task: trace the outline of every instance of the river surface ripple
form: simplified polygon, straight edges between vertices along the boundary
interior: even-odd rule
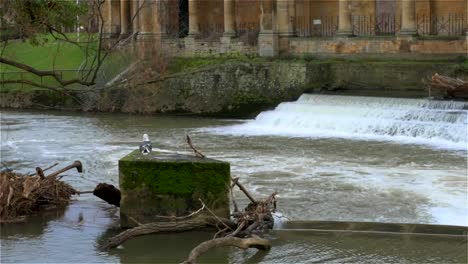
[[[184,141],[185,134],[190,134],[196,146],[209,157],[231,162],[232,175],[239,176],[241,181],[257,197],[265,197],[274,191],[278,191],[278,206],[280,213],[292,220],[334,220],[445,224],[468,226],[467,197],[467,149],[446,149],[420,144],[400,144],[394,141],[362,139],[265,135],[231,135],[227,133],[218,133],[221,129],[251,121],[209,119],[159,116],[141,116],[118,114],[84,114],[57,112],[32,112],[1,110],[1,160],[17,171],[25,173],[34,171],[35,166],[46,167],[56,162],[65,165],[78,159],[83,162],[85,171],[82,175],[71,171],[63,179],[79,190],[92,190],[97,183],[104,182],[118,185],[118,160],[137,147],[144,132],[149,134],[155,151],[191,153]],[[2,235],[2,256],[10,262],[35,262],[31,254],[21,255],[21,251],[40,243],[60,236],[58,229],[63,228],[63,223],[47,222],[47,229],[53,229],[53,233],[47,231],[38,238],[32,239],[17,229]],[[55,262],[94,262],[99,261],[116,262],[115,255],[108,255],[94,249],[95,254],[84,259],[69,259],[57,257]],[[284,243],[285,252],[290,256],[283,261],[293,261],[301,247],[286,249],[288,245]],[[115,212],[109,212],[114,219],[100,224],[102,228],[116,223]],[[236,251],[229,253],[232,259],[244,258],[241,252]],[[92,196],[82,196],[77,199],[82,202],[96,201]],[[236,192],[235,197],[242,203],[248,203],[241,193]],[[325,258],[331,257],[326,250],[334,251],[323,244]],[[351,259],[337,258],[339,262],[353,261],[352,255],[345,255]],[[304,251],[311,248],[308,241],[302,246]],[[120,262],[134,262],[128,259],[120,257]],[[95,234],[103,232],[81,231],[87,234]],[[379,261],[393,261],[384,258]],[[52,238],[47,238],[46,234],[51,234]],[[315,261],[327,261],[319,258]]]

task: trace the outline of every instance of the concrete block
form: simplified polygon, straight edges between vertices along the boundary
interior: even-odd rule
[[[226,162],[210,159],[177,154],[165,154],[153,152],[145,156],[136,150],[119,160],[119,177],[120,189],[122,194],[120,211],[121,217],[121,227],[128,228],[136,225],[132,218],[141,223],[145,223],[168,220],[157,216],[181,216],[189,214],[201,207],[200,198],[220,217],[229,217],[229,204],[230,164]]]

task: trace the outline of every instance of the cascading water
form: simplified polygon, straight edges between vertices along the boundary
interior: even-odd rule
[[[419,99],[386,98],[370,97],[320,95],[304,94],[297,101],[282,103],[274,110],[263,112],[257,116],[255,120],[238,125],[213,129],[217,133],[235,135],[270,135],[296,137],[342,138],[369,140],[395,141],[402,143],[422,144],[451,149],[466,150],[468,133],[468,102],[442,101]]]

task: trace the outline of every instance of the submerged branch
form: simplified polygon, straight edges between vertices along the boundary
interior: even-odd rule
[[[184,263],[191,264],[196,263],[196,259],[201,255],[214,248],[230,246],[234,246],[242,249],[255,248],[263,250],[267,250],[271,248],[271,243],[268,239],[264,239],[254,235],[253,237],[247,238],[228,237],[218,238],[206,241],[202,243],[193,249],[187,259]]]
[[[235,228],[236,224],[228,219],[223,219],[205,216],[201,216],[196,218],[182,221],[172,222],[159,222],[144,224],[138,226],[124,231],[108,240],[102,247],[102,249],[109,249],[114,248],[120,245],[126,241],[132,238],[145,235],[152,234],[167,232],[184,232],[193,230],[198,229],[207,228],[211,228],[215,227],[219,219],[226,225]]]

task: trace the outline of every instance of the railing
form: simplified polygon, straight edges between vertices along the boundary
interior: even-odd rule
[[[352,25],[353,35],[358,36],[365,36],[388,35],[394,35],[398,33],[400,29],[400,24],[396,19],[395,15],[387,14],[376,16],[370,16],[356,15],[352,16]]]
[[[199,27],[200,33],[199,37],[209,40],[210,39],[219,39],[219,37],[221,37],[224,31],[224,24],[222,23],[217,23],[211,24],[205,23],[207,24],[200,24]]]
[[[467,15],[461,14],[450,14],[446,16],[435,16],[421,15],[417,16],[417,27],[419,35],[432,35],[453,36],[457,36],[465,34],[465,31],[468,30],[468,19]]]
[[[297,35],[301,37],[313,37],[334,36],[338,29],[338,16],[321,16],[317,18],[311,18],[303,16],[298,16],[295,20],[296,25],[295,26]]]
[[[420,35],[459,36],[464,35],[468,27],[468,20],[466,15],[460,14],[453,14],[445,16],[417,16],[417,33]],[[361,15],[354,15],[351,17],[352,27],[352,32],[354,36],[370,36],[393,35],[399,34],[401,27],[400,18],[390,14],[384,14],[379,16]],[[295,27],[297,36],[302,37],[318,37],[335,36],[338,29],[338,21],[339,17],[335,16],[330,16],[310,17],[300,16],[295,18]]]
[[[240,38],[243,43],[253,46],[257,45],[258,39],[258,35],[260,30],[259,23],[257,22],[244,22],[246,23],[241,23],[237,24],[236,31],[237,36]]]

